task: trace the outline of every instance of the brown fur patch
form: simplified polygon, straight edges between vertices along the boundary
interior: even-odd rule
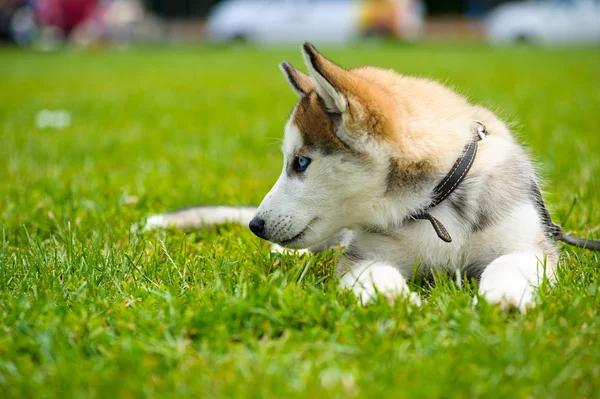
[[[351,150],[339,139],[335,132],[335,125],[331,116],[326,113],[321,100],[315,91],[311,91],[301,99],[296,108],[293,121],[301,133],[304,145],[312,149],[318,150],[326,154],[330,154],[337,151],[347,151]]]
[[[429,162],[422,160],[410,163],[404,162],[394,158],[389,159],[389,169],[386,181],[386,195],[392,195],[398,192],[398,190],[415,189],[421,184],[428,183],[433,177],[433,167]]]

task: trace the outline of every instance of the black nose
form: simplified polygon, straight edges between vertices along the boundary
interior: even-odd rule
[[[257,236],[260,238],[265,239],[264,230],[265,225],[265,221],[258,217],[256,216],[250,221],[249,226],[250,230]]]

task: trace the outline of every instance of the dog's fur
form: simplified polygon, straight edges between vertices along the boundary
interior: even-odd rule
[[[543,205],[534,168],[526,152],[511,134],[506,124],[486,108],[471,104],[463,97],[436,82],[400,75],[390,70],[368,67],[346,70],[329,61],[310,44],[304,44],[302,50],[309,72],[307,76],[286,62],[281,65],[284,75],[300,99],[287,122],[282,150],[284,157],[282,174],[256,211],[255,220],[264,221],[263,238],[289,248],[325,248],[341,239],[347,246],[338,268],[342,285],[351,288],[363,302],[368,302],[379,292],[389,298],[410,295],[406,282],[418,266],[418,273],[429,274],[436,269],[444,269],[452,273],[458,270],[479,280],[480,294],[489,302],[516,306],[522,310],[534,303],[535,289],[546,278],[554,280],[558,256],[557,248],[551,237],[549,216]],[[429,210],[432,215],[443,223],[454,239],[449,243],[440,240],[428,221],[411,219],[409,215],[429,205],[434,186],[446,175],[473,136],[473,120],[480,120],[487,128],[490,135],[480,142],[476,159],[465,180],[443,202]],[[159,215],[149,219],[148,226],[192,227],[202,220],[217,222],[227,220],[249,222],[252,211],[221,208],[222,217],[215,217],[215,210],[201,208],[184,214]],[[297,172],[293,165],[295,156],[310,158],[311,162],[305,172]]]

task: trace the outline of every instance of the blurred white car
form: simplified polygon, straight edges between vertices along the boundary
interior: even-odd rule
[[[308,41],[321,42],[345,42],[365,35],[383,35],[414,39],[420,37],[423,28],[424,8],[420,0],[229,0],[216,5],[208,19],[207,28],[208,35],[212,40],[219,41],[239,39],[261,42],[279,43]]]
[[[531,0],[518,3],[508,3],[499,6],[490,13],[486,20],[486,32],[489,40],[493,42],[523,42],[546,43],[600,43],[600,0],[561,0],[535,1]]]

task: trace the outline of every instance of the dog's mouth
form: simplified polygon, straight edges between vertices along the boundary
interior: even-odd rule
[[[285,240],[280,240],[279,244],[285,247],[286,247],[292,244],[301,240],[303,239],[306,234],[308,230],[312,228],[312,225],[320,218],[316,217],[309,222],[301,232],[290,238]]]

